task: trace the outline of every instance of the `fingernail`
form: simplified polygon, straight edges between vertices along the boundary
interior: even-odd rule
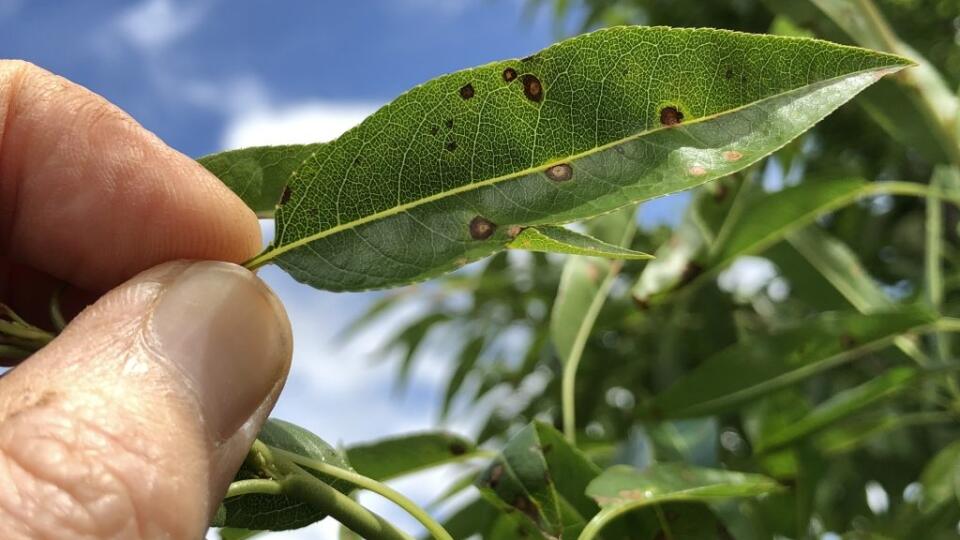
[[[289,322],[277,298],[255,275],[240,266],[218,262],[196,262],[189,266],[169,283],[161,296],[152,318],[153,328],[161,354],[181,369],[198,398],[207,426],[217,440],[225,439],[234,433],[261,405],[286,372],[291,351]]]

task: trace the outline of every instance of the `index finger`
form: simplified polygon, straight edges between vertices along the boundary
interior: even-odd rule
[[[118,108],[87,89],[25,62],[0,60],[0,256],[87,290],[103,291],[152,266],[172,259],[207,259],[241,262],[255,255],[260,247],[260,232],[256,216],[216,178],[191,159],[169,147]]]

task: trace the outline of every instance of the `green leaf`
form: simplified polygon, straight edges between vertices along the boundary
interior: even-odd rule
[[[926,513],[930,513],[947,504],[955,505],[960,504],[960,441],[956,441],[943,448],[927,463],[921,475],[920,480],[924,488],[920,506],[921,510]]]
[[[261,218],[272,218],[276,207],[281,201],[284,191],[290,180],[291,175],[311,154],[319,149],[322,143],[307,145],[298,145],[254,147],[217,153],[199,158],[198,162],[221,180],[236,194]]]
[[[348,461],[358,473],[378,481],[384,481],[422,470],[471,457],[476,451],[475,445],[470,441],[458,435],[445,432],[424,432],[383,439],[370,443],[348,447],[345,452]]]
[[[326,515],[313,509],[311,504],[298,500],[288,495],[249,494],[226,499],[221,505],[212,526],[260,530],[284,530],[300,528],[323,519]],[[258,438],[266,444],[349,470],[350,466],[332,446],[303,428],[281,420],[270,418],[263,427]],[[260,472],[247,463],[241,469],[235,479],[242,480],[260,477]],[[339,489],[351,489],[348,485],[317,475],[330,485]]]
[[[625,260],[643,260],[652,258],[651,255],[616,245],[558,226],[539,226],[525,228],[508,244],[508,248],[550,253],[557,253]]]
[[[570,445],[556,429],[542,422],[533,422],[510,439],[500,454],[478,479],[476,484],[486,498],[503,510],[522,516],[527,523],[551,537],[575,538],[587,519],[598,511],[597,505],[584,494],[589,482],[600,472],[577,448]]]
[[[231,528],[222,528],[218,531],[220,536],[221,540],[246,540],[262,534],[264,531],[253,531],[245,529]]]
[[[807,415],[795,422],[761,439],[755,447],[756,453],[765,453],[788,445],[817,432],[847,417],[909,388],[920,373],[914,368],[904,366],[891,369],[866,383],[843,391],[833,396],[815,408]]]
[[[710,357],[654,399],[650,410],[656,415],[672,418],[711,415],[738,408],[744,403],[789,385],[794,384],[865,353],[887,345],[897,336],[909,332],[930,330],[936,318],[927,312],[915,308],[869,314],[827,313],[803,322],[792,328],[766,336],[759,336],[744,340]]]
[[[814,40],[745,34],[717,30],[619,26],[564,41],[523,60],[507,60],[437,78],[407,92],[334,142],[322,146],[292,175],[289,200],[277,210],[277,234],[271,248],[247,264],[254,268],[274,261],[300,281],[330,290],[359,290],[400,285],[433,277],[507,247],[513,228],[564,223],[695,186],[742,169],[790,141],[885,74],[910,65],[904,58]]]
[[[815,225],[788,234],[787,240],[851,305],[861,313],[873,313],[890,309],[894,304],[890,298],[867,271],[853,252],[844,244]],[[894,340],[895,345],[907,355],[923,366],[928,362],[927,356],[915,342],[901,335]]]
[[[587,495],[594,499],[602,508],[621,507],[639,508],[643,506],[671,501],[700,501],[705,502],[717,499],[740,497],[752,497],[775,492],[782,489],[776,481],[763,475],[697,467],[679,463],[656,463],[642,470],[623,465],[614,466],[602,472],[587,488]]]

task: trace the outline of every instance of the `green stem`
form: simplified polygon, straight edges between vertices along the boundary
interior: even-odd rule
[[[6,344],[0,344],[0,358],[11,360],[21,360],[26,358],[33,354],[33,351],[21,348],[14,345]]]
[[[288,493],[294,498],[308,502],[362,537],[371,540],[412,540],[411,536],[399,530],[383,518],[365,508],[354,500],[298,467],[299,473],[290,474],[281,481],[283,492]]]
[[[561,382],[561,392],[563,427],[564,435],[571,444],[576,444],[576,428],[575,397],[576,375],[586,343],[593,328],[600,311],[604,304],[619,272],[623,265],[623,261],[614,261],[610,263],[608,272],[598,289],[580,323],[568,356],[564,365]],[[636,223],[635,218],[631,217],[630,222],[625,228],[619,244],[621,246],[629,244],[636,230]]]
[[[250,479],[246,480],[236,481],[231,483],[224,498],[229,498],[243,495],[254,494],[261,494],[278,495],[282,493],[282,485],[275,480],[271,479]]]
[[[598,289],[582,319],[563,370],[561,383],[563,430],[568,441],[572,444],[576,444],[575,389],[576,375],[585,346],[601,309],[604,304],[621,265],[614,262]]]
[[[52,340],[55,336],[50,333],[30,325],[24,325],[20,323],[0,320],[0,334],[4,334],[16,338],[45,344]]]
[[[50,298],[49,311],[49,315],[52,323],[58,332],[62,331],[66,327],[66,322],[61,310],[61,300],[62,294],[67,284],[62,284],[56,288]]]
[[[280,457],[293,463],[331,477],[336,478],[378,494],[398,505],[421,523],[436,540],[453,540],[449,533],[426,512],[402,494],[384,484],[351,471],[275,447],[267,446],[274,457]]]
[[[636,509],[636,507],[631,505],[620,505],[601,509],[586,525],[579,536],[577,540],[592,540],[597,537],[602,529],[611,522],[620,516],[628,512]]]

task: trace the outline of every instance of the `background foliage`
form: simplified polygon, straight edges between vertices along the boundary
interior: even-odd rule
[[[737,538],[816,537],[828,531],[853,537],[955,538],[960,518],[960,454],[957,443],[960,394],[955,378],[955,347],[948,332],[930,332],[928,310],[955,317],[960,309],[956,207],[913,197],[874,196],[848,205],[846,195],[823,188],[850,182],[855,189],[891,179],[950,191],[960,188],[956,89],[960,79],[960,5],[954,0],[809,1],[773,0],[539,0],[530,4],[551,6],[559,20],[570,10],[583,11],[583,29],[626,23],[716,27],[747,31],[808,35],[905,54],[922,61],[921,67],[880,83],[783,150],[743,172],[697,189],[675,226],[636,230],[630,247],[658,254],[657,261],[614,264],[576,257],[507,253],[422,287],[419,294],[389,294],[356,324],[361,327],[401,304],[429,297],[426,309],[393,338],[393,346],[406,352],[396,374],[401,383],[428,337],[442,334],[456,364],[444,400],[444,411],[486,415],[479,442],[498,447],[534,419],[562,428],[560,373],[595,290],[610,291],[586,339],[575,387],[578,443],[600,465],[677,463],[764,473],[790,488],[777,496],[712,505],[728,533]],[[467,530],[496,538],[497,513],[479,511],[479,501],[451,522],[475,521]],[[623,232],[605,218],[586,225],[599,238]],[[672,531],[675,538],[715,537],[698,532]],[[808,205],[801,212],[790,201]]]

